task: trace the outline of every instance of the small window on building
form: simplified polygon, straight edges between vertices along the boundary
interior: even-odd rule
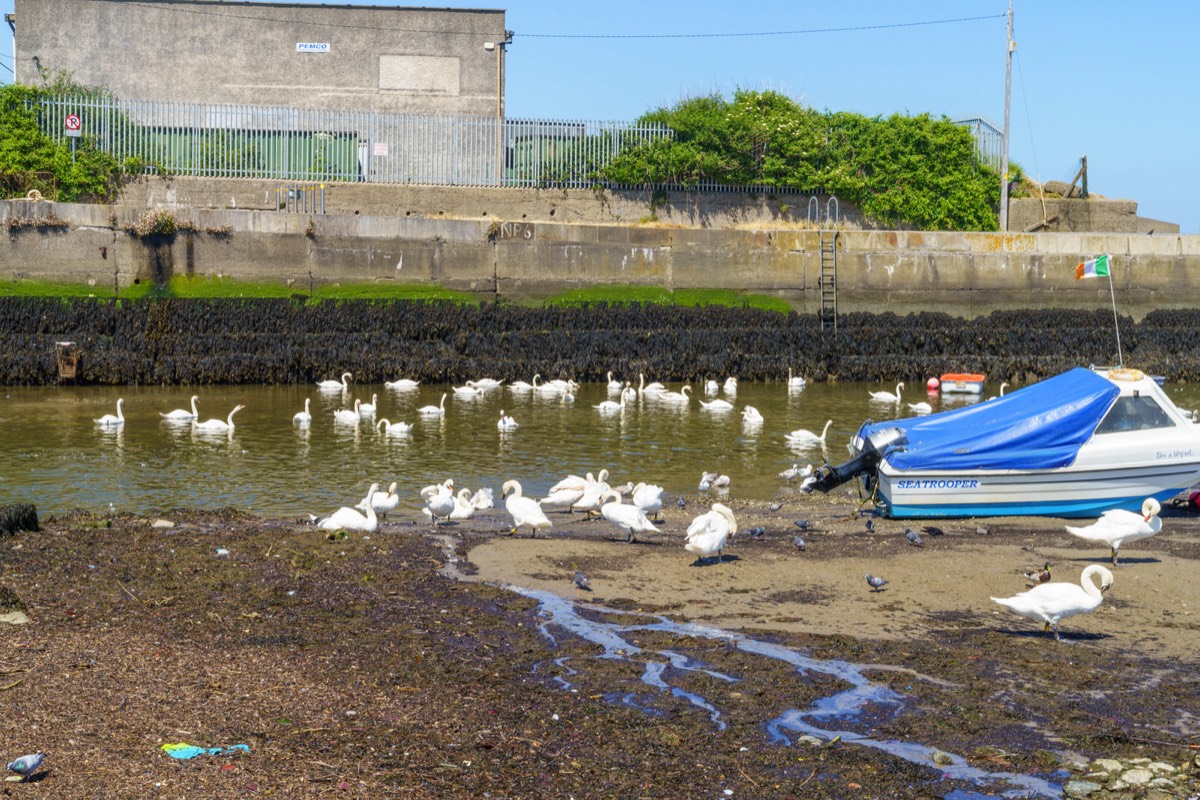
[[[1105,417],[1097,427],[1095,433],[1102,434],[1172,427],[1176,424],[1153,398],[1148,396],[1118,397]]]

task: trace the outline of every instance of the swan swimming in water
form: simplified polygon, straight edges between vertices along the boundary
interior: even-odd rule
[[[358,425],[362,416],[360,412],[361,401],[356,398],[353,409],[338,409],[333,412],[334,420],[335,424],[350,425]]]
[[[687,530],[684,548],[689,552],[696,554],[698,560],[705,560],[715,554],[720,562],[722,558],[722,552],[729,540],[737,531],[737,524],[732,510],[721,503],[714,503],[709,511],[694,518]]]
[[[711,489],[727,489],[730,484],[730,479],[728,475],[712,473],[706,471],[701,473],[703,474],[698,486],[700,491],[707,491]]]
[[[707,402],[701,399],[699,403],[703,409],[714,412],[724,412],[732,410],[734,408],[733,404],[728,401],[719,398]]]
[[[917,403],[911,403],[907,404],[908,408],[916,414],[928,414],[932,412],[932,406],[926,402],[919,402]]]
[[[183,409],[175,409],[167,413],[159,412],[162,418],[169,421],[187,421],[198,418],[198,413],[196,403],[199,397],[194,395],[190,399],[191,410]]]
[[[612,371],[608,371],[607,374],[607,391],[611,394],[621,392],[625,385],[622,381],[614,379]]]
[[[234,428],[233,416],[246,407],[240,403],[234,407],[230,412],[226,420],[215,419],[210,419],[201,423],[193,422],[193,430],[202,431],[217,432],[232,431]]]
[[[113,427],[122,426],[125,421],[123,414],[123,398],[118,398],[116,405],[116,415],[106,414],[99,418],[94,420],[95,424],[104,427]]]
[[[660,382],[655,381],[648,384],[645,383],[643,373],[639,373],[639,383],[638,392],[640,395],[651,394],[649,395],[659,394],[666,391],[666,387]]]
[[[715,395],[719,393],[721,386],[719,382],[714,379],[709,379],[705,381],[704,390],[705,395]]]
[[[789,389],[800,389],[805,387],[807,382],[805,378],[801,376],[794,376],[792,368],[788,367],[788,374],[787,385]]]
[[[357,403],[356,405],[360,416],[367,417],[371,417],[375,415],[377,408],[377,401],[378,395],[373,393],[372,398],[370,403]]]
[[[689,402],[689,395],[693,388],[689,384],[685,384],[679,392],[671,391],[664,391],[658,394],[657,398],[665,402],[678,403],[683,403],[685,404]]]
[[[514,430],[520,426],[513,417],[506,415],[505,411],[502,408],[500,412],[500,417],[497,422],[497,428],[503,431]]]
[[[1009,598],[990,598],[996,602],[1027,618],[1045,623],[1044,631],[1049,632],[1052,628],[1056,641],[1059,637],[1059,624],[1061,620],[1074,615],[1093,611],[1101,605],[1104,594],[1113,584],[1113,575],[1106,567],[1093,564],[1083,570],[1079,585],[1063,582],[1044,583],[1034,587],[1023,593]],[[1092,580],[1096,576],[1101,577],[1099,586]]]
[[[523,381],[515,381],[509,384],[510,390],[523,392],[532,390],[537,387],[540,377],[540,373],[533,376],[532,383]]]
[[[349,372],[344,372],[341,377],[341,381],[333,380],[324,380],[317,383],[318,388],[322,390],[344,390],[349,388],[349,380],[353,375]]]
[[[723,385],[723,391],[727,394],[736,394],[738,386],[738,379],[732,376],[728,376]]]
[[[311,398],[306,398],[304,409],[296,413],[293,417],[293,423],[298,424],[303,426],[311,424],[312,420],[312,416],[310,412],[310,404]]]
[[[373,533],[378,528],[378,518],[374,510],[373,503],[374,495],[381,489],[377,483],[371,486],[364,501],[366,507],[365,512],[361,512],[354,508],[348,507],[342,507],[332,514],[316,521],[319,528],[330,530],[360,530]]]
[[[798,445],[825,444],[827,433],[832,424],[833,420],[828,420],[819,436],[810,430],[804,429],[798,429],[791,432],[786,435],[787,441],[794,445]]]
[[[752,425],[755,424],[761,424],[764,420],[763,415],[753,405],[746,405],[742,412],[742,417],[745,423]]]
[[[626,406],[626,400],[623,392],[620,402],[609,400],[605,400],[598,404],[592,407],[596,409],[602,414],[606,414],[623,412]]]
[[[418,388],[420,381],[402,378],[394,381],[384,383],[385,388],[393,390],[399,390],[403,391],[414,390]]]
[[[621,501],[621,496],[616,491],[609,489],[603,493],[600,499],[600,512],[601,516],[626,534],[628,543],[634,542],[638,533],[657,532],[657,528],[637,505],[625,504]]]
[[[901,382],[896,385],[896,389],[894,394],[890,392],[883,391],[877,392],[870,392],[870,400],[879,402],[899,403],[901,399],[901,391],[904,387],[904,383]]]
[[[813,472],[813,465],[809,464],[802,468],[798,463],[794,463],[792,466],[780,472],[778,476],[786,481],[790,481],[798,478],[802,479],[810,477]]]
[[[1085,540],[1110,545],[1112,564],[1118,567],[1118,550],[1123,543],[1130,543],[1153,536],[1161,531],[1163,521],[1158,517],[1161,507],[1156,498],[1150,497],[1143,502],[1141,515],[1122,509],[1114,509],[1106,512],[1094,523],[1085,527],[1066,526],[1066,530],[1076,536]]]
[[[440,402],[438,406],[428,405],[422,407],[416,410],[420,415],[434,417],[439,417],[444,416],[445,404],[447,393],[443,392]]]
[[[389,436],[406,436],[411,433],[413,426],[411,423],[407,423],[403,421],[392,423],[386,418],[382,418],[376,425],[383,433]]]
[[[505,502],[506,508],[513,521],[513,526],[511,532],[515,534],[522,526],[528,525],[531,530],[531,538],[536,538],[536,531],[540,528],[547,528],[552,527],[552,523],[546,516],[537,501],[532,498],[522,496],[522,489],[520,483],[515,480],[507,480],[502,487],[502,493],[506,498]]]

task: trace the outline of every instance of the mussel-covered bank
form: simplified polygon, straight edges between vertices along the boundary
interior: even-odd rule
[[[1000,311],[970,320],[932,312],[901,317],[894,314],[842,314],[835,333],[822,330],[817,316],[712,306],[699,308],[633,304],[535,308],[490,304],[474,306],[449,303],[354,301],[314,304],[284,299],[119,301],[0,298],[0,384],[35,385],[59,382],[56,342],[73,341],[80,355],[77,381],[98,384],[302,384],[350,370],[359,383],[381,382],[403,376],[429,381],[460,381],[486,375],[506,380],[533,376],[602,379],[608,371],[627,377],[642,372],[659,380],[687,380],[733,374],[744,380],[776,380],[792,371],[816,380],[915,380],[949,371],[978,371],[996,380],[1033,380],[1086,363],[1111,364],[1118,360],[1117,338],[1111,311]],[[1168,310],[1120,320],[1120,343],[1125,363],[1178,382],[1200,380],[1200,310]]]

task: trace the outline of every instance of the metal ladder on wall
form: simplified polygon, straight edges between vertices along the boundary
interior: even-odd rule
[[[835,336],[837,332],[837,247],[840,231],[835,228],[823,228],[818,229],[819,237],[819,267],[818,284],[821,298],[820,319],[822,331],[831,331]],[[808,213],[810,223],[830,225],[837,223],[839,209],[836,197],[830,196],[827,201],[823,221],[818,200],[815,196],[810,198]]]

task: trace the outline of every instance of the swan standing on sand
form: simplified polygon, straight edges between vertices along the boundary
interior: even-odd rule
[[[631,495],[632,504],[641,509],[644,514],[659,518],[663,504],[662,497],[664,490],[662,486],[639,482],[633,489]]]
[[[425,487],[421,491],[421,495],[425,501],[424,511],[430,515],[433,524],[436,525],[439,518],[448,519],[456,506],[456,501],[453,492],[453,484],[451,480],[443,484]]]
[[[383,433],[389,436],[406,436],[411,433],[413,426],[411,423],[407,423],[403,421],[392,423],[386,418],[382,418],[376,425]]]
[[[900,403],[901,398],[901,391],[904,387],[904,383],[900,382],[896,386],[895,394],[886,391],[874,392],[870,392],[870,400],[878,402]]]
[[[189,421],[198,418],[198,413],[196,403],[199,397],[194,395],[190,399],[191,410],[183,409],[175,409],[166,413],[159,412],[162,418],[169,421]]]
[[[438,406],[429,405],[418,408],[417,413],[423,416],[436,417],[444,416],[445,404],[447,393],[443,392],[440,402]]]
[[[386,518],[387,513],[396,509],[399,503],[399,497],[396,491],[398,483],[394,481],[386,492],[376,491],[373,496],[369,491],[367,496],[354,507],[365,511],[369,503],[379,517]]]
[[[193,422],[193,430],[216,432],[232,431],[235,428],[233,418],[236,413],[245,408],[241,403],[232,409],[226,420],[215,419],[210,419],[201,423]]]
[[[1101,605],[1104,594],[1113,584],[1113,575],[1106,567],[1094,564],[1083,570],[1079,585],[1063,582],[1054,582],[1041,584],[1021,594],[1007,598],[990,598],[994,601],[1027,618],[1045,622],[1044,631],[1048,632],[1053,628],[1055,639],[1059,639],[1059,624],[1061,620],[1074,615],[1093,611]],[[1092,579],[1097,575],[1101,577],[1099,587]]]
[[[531,530],[531,538],[536,538],[536,531],[540,528],[547,528],[552,527],[552,523],[546,516],[538,502],[532,498],[522,496],[522,489],[520,483],[515,480],[507,480],[502,487],[502,494],[506,497],[505,502],[506,508],[513,521],[513,526],[511,532],[515,534],[521,526],[528,525]]]
[[[720,564],[722,553],[729,540],[737,531],[737,523],[731,509],[720,503],[714,503],[709,511],[694,518],[687,530],[684,548],[689,552],[696,554],[698,560],[705,560],[715,554]]]
[[[1111,549],[1112,564],[1118,567],[1118,550],[1123,543],[1130,543],[1153,536],[1161,531],[1163,521],[1157,516],[1161,510],[1159,502],[1151,496],[1143,502],[1141,514],[1121,509],[1116,509],[1105,512],[1095,523],[1085,527],[1066,526],[1066,530],[1079,538],[1094,542],[1108,544]]]
[[[361,401],[356,398],[353,409],[338,409],[333,412],[334,420],[335,424],[350,425],[358,425],[362,416],[360,412]]]
[[[378,518],[373,507],[374,496],[380,489],[379,484],[375,483],[370,488],[364,501],[366,508],[364,514],[351,507],[342,507],[329,516],[316,521],[318,527],[327,530],[360,530],[373,533],[378,528]]]
[[[344,372],[341,377],[341,381],[331,380],[324,380],[317,383],[319,389],[328,391],[337,390],[346,390],[349,386],[349,380],[353,375],[349,372]]]
[[[303,426],[310,425],[312,421],[312,416],[310,410],[310,404],[311,398],[306,398],[304,409],[293,416],[293,423]]]
[[[832,424],[833,420],[828,420],[819,436],[810,430],[804,429],[797,429],[787,434],[786,438],[789,443],[795,445],[800,445],[825,444],[827,433]]]
[[[384,383],[385,388],[393,390],[405,391],[414,390],[418,388],[420,381],[402,378],[395,381]]]
[[[113,427],[122,426],[125,421],[123,414],[123,398],[118,398],[116,406],[116,415],[106,414],[100,418],[93,421],[98,425],[104,427]]]
[[[638,533],[658,532],[656,526],[650,521],[642,510],[635,505],[621,503],[620,494],[611,489],[603,493],[600,500],[600,513],[602,517],[627,534],[627,542],[633,543]]]

